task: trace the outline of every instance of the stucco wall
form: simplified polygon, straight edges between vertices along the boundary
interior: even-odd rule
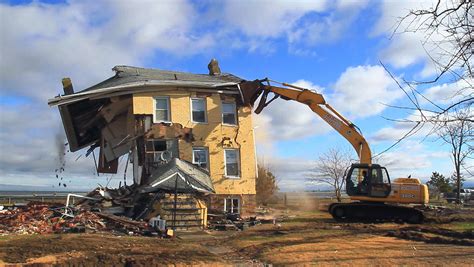
[[[179,92],[162,92],[156,93],[149,93],[135,94],[133,97],[133,113],[152,115],[154,111],[154,104],[153,97],[158,96],[170,96],[170,110],[172,122],[181,124],[185,127],[193,128],[193,133],[196,140],[192,143],[188,143],[182,140],[179,141],[179,150],[180,158],[187,161],[192,162],[192,147],[208,147],[209,153],[210,174],[217,194],[256,194],[255,185],[256,169],[253,128],[251,114],[251,109],[248,107],[240,107],[238,110],[238,126],[234,126],[222,125],[221,103],[222,103],[221,95],[217,94],[210,94],[206,97],[207,113],[207,123],[203,124],[193,123],[191,119],[191,97],[196,97],[195,93]],[[224,160],[224,148],[240,148],[240,166],[241,174],[239,179],[228,178],[224,176],[225,171]],[[225,100],[233,100],[233,97],[228,96]],[[229,141],[224,142],[225,136]]]

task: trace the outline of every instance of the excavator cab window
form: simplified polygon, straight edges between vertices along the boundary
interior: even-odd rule
[[[376,164],[369,166],[365,164],[354,164],[351,168],[347,176],[346,181],[346,191],[349,196],[358,196],[381,197],[387,197],[390,193],[391,188],[390,184],[390,180],[386,169]]]
[[[369,168],[367,167],[352,167],[347,178],[346,185],[346,190],[348,195],[367,195],[369,190],[369,178],[368,176],[369,172]]]
[[[372,169],[370,184],[369,196],[376,197],[387,197],[390,193],[391,188],[390,183],[390,181],[387,170],[383,167],[378,166],[374,166]]]

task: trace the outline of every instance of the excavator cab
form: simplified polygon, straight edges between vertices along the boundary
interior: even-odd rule
[[[391,191],[391,187],[390,178],[386,169],[377,164],[352,164],[352,165],[347,174],[346,179],[346,193],[350,196],[360,196],[375,197],[384,198],[388,196]]]

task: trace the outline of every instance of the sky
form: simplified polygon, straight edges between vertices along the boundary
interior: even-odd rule
[[[114,75],[112,68],[116,65],[127,65],[207,74],[207,65],[212,57],[218,59],[221,70],[249,80],[268,78],[309,88],[323,94],[328,102],[358,126],[368,141],[374,154],[384,151],[409,130],[411,125],[392,121],[413,117],[412,111],[390,107],[408,105],[407,97],[381,65],[382,62],[396,79],[420,80],[433,78],[437,71],[426,51],[436,54],[432,44],[426,43],[423,33],[393,33],[398,20],[412,8],[431,6],[431,1],[381,1],[359,0],[337,1],[184,1],[71,0],[67,1],[0,1],[0,190],[23,186],[54,190],[67,186],[71,190],[88,190],[100,185],[116,185],[123,180],[123,173],[96,176],[92,158],[83,151],[68,153],[58,109],[48,107],[47,100],[62,93],[61,78],[70,76],[76,92]],[[308,173],[315,165],[319,156],[332,148],[344,150],[355,155],[348,143],[304,105],[279,99],[254,118],[258,158],[277,175],[281,191],[295,191],[316,189],[307,180]],[[448,147],[435,138],[426,138],[427,128],[381,155],[377,162],[388,167],[392,178],[411,176],[426,181],[434,170],[450,177],[453,169]],[[416,88],[430,97],[448,105],[461,84],[449,78]],[[62,161],[60,154],[66,148],[66,169],[56,177]]]

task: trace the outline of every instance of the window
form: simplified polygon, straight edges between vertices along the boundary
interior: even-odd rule
[[[222,105],[222,123],[225,124],[231,125],[235,125],[237,124],[237,120],[236,107],[235,103],[223,102]]]
[[[240,162],[239,151],[236,149],[226,149],[224,150],[225,154],[225,176],[230,177],[234,177],[238,178],[240,175]]]
[[[201,148],[193,148],[193,156],[192,163],[204,169],[209,170],[208,155],[208,149],[203,147],[199,147]]]
[[[171,156],[169,151],[167,151],[167,144],[166,140],[147,140],[145,144],[146,162],[153,165],[154,163],[158,163],[167,160],[169,160],[170,156]]]
[[[191,99],[192,121],[194,122],[201,123],[205,123],[207,122],[206,109],[206,99],[204,98],[193,98]]]
[[[240,199],[238,198],[228,198],[224,200],[224,211],[227,213],[240,213]]]
[[[170,122],[170,114],[169,101],[169,97],[156,97],[155,100],[155,116],[154,118],[155,122]]]
[[[368,168],[362,167],[357,167],[353,169],[350,180],[346,181],[348,182],[346,189],[347,188],[349,194],[352,195],[365,195],[368,193],[369,179],[368,174],[369,176],[369,172]]]

